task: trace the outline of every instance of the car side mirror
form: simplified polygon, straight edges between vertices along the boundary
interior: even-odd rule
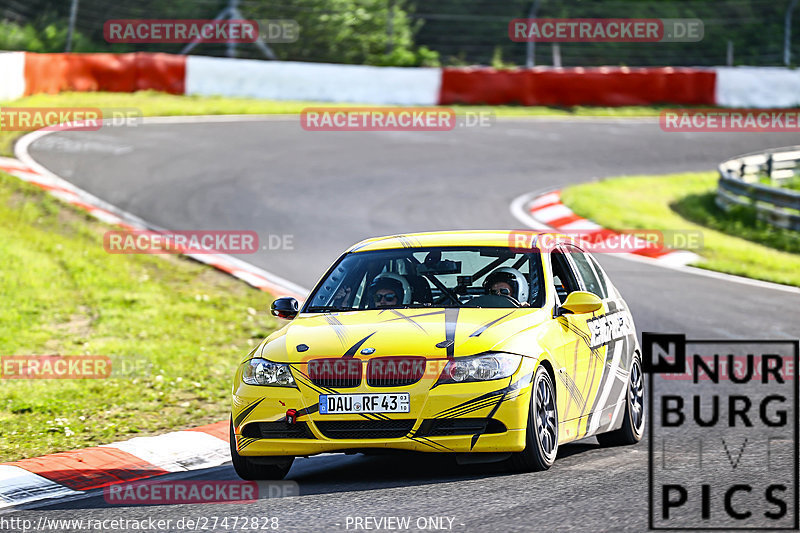
[[[290,320],[296,317],[299,311],[299,305],[297,300],[292,297],[283,297],[273,301],[271,305],[271,313],[272,315],[282,319]]]
[[[602,301],[597,295],[583,291],[574,291],[569,294],[562,306],[557,309],[557,317],[568,313],[575,314],[581,314],[594,312],[602,308]]]

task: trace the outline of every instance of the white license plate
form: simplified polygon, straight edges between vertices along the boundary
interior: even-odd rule
[[[376,394],[332,394],[319,396],[319,414],[373,413],[410,413],[410,393],[378,393]]]

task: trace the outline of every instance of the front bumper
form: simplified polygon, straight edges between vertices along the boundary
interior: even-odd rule
[[[238,372],[233,394],[232,412],[238,453],[243,456],[304,456],[338,451],[398,450],[447,453],[482,452],[517,452],[525,448],[525,431],[530,403],[531,381],[536,360],[525,357],[516,373],[510,378],[484,382],[435,385],[438,375],[427,375],[413,385],[401,387],[371,387],[363,383],[358,387],[336,389],[333,393],[380,393],[409,392],[411,401],[409,413],[346,415],[323,415],[318,412],[319,394],[331,394],[331,389],[319,387],[306,378],[303,364],[291,365],[298,388],[252,386],[244,384]],[[298,412],[297,425],[286,423],[286,413],[290,408]]]

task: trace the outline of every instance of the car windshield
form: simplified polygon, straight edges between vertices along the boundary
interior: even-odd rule
[[[519,253],[503,247],[431,247],[427,248],[397,249],[349,253],[342,257],[313,291],[304,308],[304,312],[349,311],[357,310],[426,307],[541,307],[544,297],[542,278],[541,259],[538,253]]]

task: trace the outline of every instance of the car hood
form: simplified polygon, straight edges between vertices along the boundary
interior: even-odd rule
[[[549,317],[543,309],[428,308],[423,309],[374,310],[334,313],[300,315],[289,324],[269,337],[251,354],[279,362],[296,362],[322,357],[345,357],[356,356],[362,359],[377,357],[403,355],[421,355],[431,358],[471,355],[501,348],[503,342],[518,333],[536,326]]]

